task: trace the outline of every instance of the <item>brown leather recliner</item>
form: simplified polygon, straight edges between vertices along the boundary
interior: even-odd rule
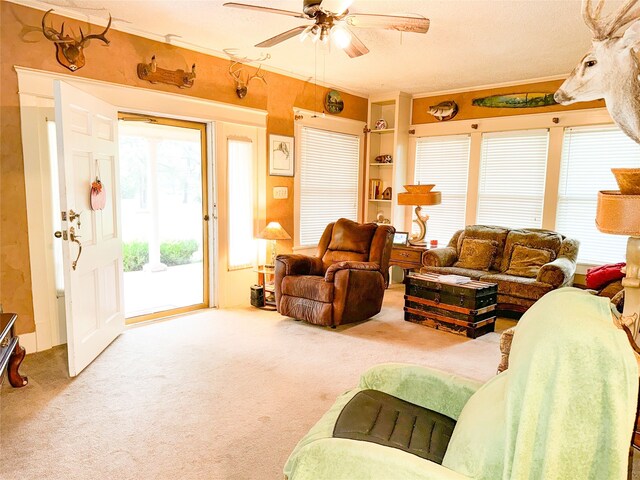
[[[380,312],[385,289],[388,282],[388,268],[395,229],[391,226],[372,223],[362,224],[342,218],[326,227],[318,245],[317,255],[313,257],[304,255],[279,255],[276,260],[275,275],[275,295],[278,312],[283,315],[316,324],[334,327],[341,324],[365,320]]]

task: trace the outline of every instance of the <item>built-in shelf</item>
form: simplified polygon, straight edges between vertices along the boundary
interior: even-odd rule
[[[375,199],[369,199],[370,202],[375,202],[390,203],[393,201],[391,200]]]
[[[370,164],[371,166],[382,167],[392,167],[393,165],[393,163],[385,163],[375,162],[371,162]]]
[[[386,129],[371,129],[371,133],[384,134],[392,133],[396,130],[393,128],[388,128]]]

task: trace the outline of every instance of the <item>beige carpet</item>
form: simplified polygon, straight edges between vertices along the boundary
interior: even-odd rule
[[[372,365],[389,361],[427,365],[483,380],[493,376],[499,360],[498,333],[472,340],[402,321],[402,289],[396,286],[388,291],[383,312],[370,321],[333,330],[290,320],[275,313],[254,309],[209,311],[128,330],[76,379],[66,377],[66,350],[62,347],[28,356],[21,369],[31,381],[24,389],[11,389],[6,381],[2,389],[1,422],[0,478],[5,479],[209,479],[281,479],[281,468],[296,443],[341,393],[357,384],[360,373]]]

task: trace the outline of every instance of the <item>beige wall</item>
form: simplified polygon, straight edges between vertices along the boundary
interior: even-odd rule
[[[327,89],[320,88],[316,103],[313,84],[270,72],[265,73],[268,85],[252,82],[248,96],[241,100],[236,97],[234,84],[228,75],[229,62],[223,59],[116,31],[110,31],[108,35],[111,43],[107,48],[95,40],[85,53],[87,65],[73,75],[109,82],[180,94],[266,110],[268,114],[267,133],[294,135],[293,107],[322,111],[322,97]],[[0,67],[1,75],[0,98],[0,146],[1,150],[0,183],[0,298],[4,311],[18,312],[17,333],[28,333],[34,331],[24,177],[17,77],[13,67],[18,66],[69,74],[68,70],[56,62],[54,45],[43,37],[39,29],[44,12],[2,1],[0,5]],[[293,233],[294,183],[292,177],[271,177],[267,175],[267,221],[279,221],[288,232]],[[171,69],[189,69],[194,62],[197,66],[197,77],[193,88],[181,90],[167,85],[153,85],[137,78],[136,65],[141,62],[148,62],[155,53],[160,67]],[[367,113],[367,99],[343,93],[345,108],[339,116],[365,121]],[[272,186],[289,186],[289,198],[285,200],[273,200]],[[82,23],[66,18],[65,29],[77,32]],[[62,20],[54,15],[51,19],[58,27]],[[291,248],[291,242],[281,242],[285,248]]]
[[[412,118],[412,124],[422,124],[439,122],[428,111],[429,107],[448,100],[453,100],[459,105],[459,111],[452,121],[466,120],[508,116],[576,110],[595,108],[601,108],[605,106],[604,101],[578,103],[568,106],[555,105],[547,107],[527,108],[490,108],[473,106],[471,100],[500,94],[519,93],[544,92],[553,93],[559,88],[563,80],[545,82],[531,83],[521,85],[488,89],[434,96],[417,98],[413,99]]]

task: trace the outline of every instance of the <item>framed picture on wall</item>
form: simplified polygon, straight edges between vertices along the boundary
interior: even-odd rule
[[[270,159],[269,174],[273,176],[285,176],[294,177],[294,137],[278,135],[269,135],[269,141]]]

